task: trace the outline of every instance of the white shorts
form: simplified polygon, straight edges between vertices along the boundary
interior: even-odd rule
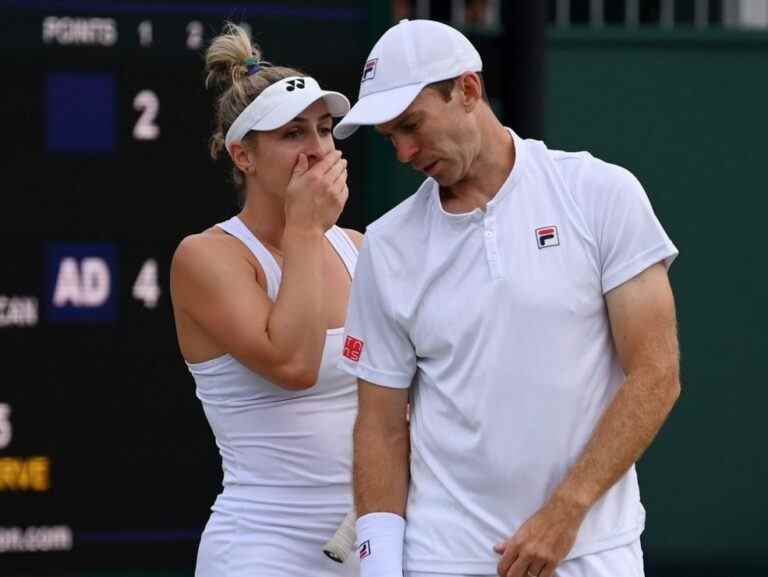
[[[554,577],[644,577],[643,556],[639,538],[633,543],[620,547],[580,557],[566,561],[560,564],[554,573]],[[499,577],[495,574],[487,576],[451,574],[405,571],[406,577]]]

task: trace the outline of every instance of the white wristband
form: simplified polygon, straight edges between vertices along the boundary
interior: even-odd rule
[[[404,518],[393,513],[376,512],[364,515],[357,520],[356,525],[358,551],[360,559],[360,577],[402,577],[403,563],[403,546],[405,530],[405,522]]]

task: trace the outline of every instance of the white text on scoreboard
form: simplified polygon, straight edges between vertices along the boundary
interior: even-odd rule
[[[0,295],[0,328],[7,327],[33,327],[38,324],[39,316],[38,298],[26,296],[16,296]]]
[[[43,19],[42,28],[42,40],[44,44],[55,44],[67,46],[75,45],[90,46],[112,46],[117,42],[118,36],[117,22],[110,18],[83,18],[48,16]]]

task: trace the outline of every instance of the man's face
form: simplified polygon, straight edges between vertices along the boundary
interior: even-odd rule
[[[376,126],[377,131],[389,138],[395,148],[399,160],[432,177],[442,186],[449,187],[460,181],[466,176],[477,153],[477,128],[470,115],[465,109],[459,89],[454,85],[451,100],[447,102],[439,92],[430,88],[425,88],[402,114],[390,121]]]

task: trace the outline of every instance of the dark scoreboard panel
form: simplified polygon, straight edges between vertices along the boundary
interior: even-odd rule
[[[1,108],[0,281],[0,575],[61,574],[78,570],[173,568],[184,570],[193,566],[197,542],[221,480],[219,457],[177,347],[169,299],[168,272],[172,253],[181,238],[231,216],[239,209],[226,163],[210,160],[206,146],[212,129],[212,95],[203,89],[203,51],[226,19],[247,24],[270,61],[302,68],[326,86],[356,98],[360,69],[368,49],[366,15],[362,3],[337,1],[233,4],[189,2],[0,1]],[[355,136],[342,146],[350,163],[350,200],[341,223],[362,227],[361,176],[365,168],[361,137]]]

